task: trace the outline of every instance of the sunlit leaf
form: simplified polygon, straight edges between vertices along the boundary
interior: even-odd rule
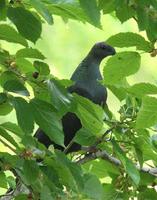
[[[141,59],[139,54],[136,52],[120,52],[122,53],[117,53],[116,55],[111,57],[107,62],[104,68],[104,69],[103,73],[105,78],[104,81],[107,84],[111,85],[116,84],[124,78],[131,75],[136,73],[139,70],[140,66]]]

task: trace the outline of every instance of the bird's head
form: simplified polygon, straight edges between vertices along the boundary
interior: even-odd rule
[[[90,52],[91,55],[92,53],[92,57],[93,55],[96,59],[101,60],[106,57],[111,55],[115,55],[116,52],[114,48],[104,42],[99,42],[95,44],[92,48]]]

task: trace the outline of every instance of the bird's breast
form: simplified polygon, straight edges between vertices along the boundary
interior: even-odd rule
[[[77,87],[80,88],[81,88],[89,94],[89,98],[86,96],[84,96],[92,101],[97,104],[102,105],[102,103],[104,104],[106,103],[107,95],[107,91],[105,87],[100,84],[97,80],[89,80],[87,81],[83,81],[85,82],[78,83]]]

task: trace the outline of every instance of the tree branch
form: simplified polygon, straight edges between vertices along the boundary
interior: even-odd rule
[[[107,152],[105,150],[103,151],[98,151],[95,153],[93,153],[85,155],[85,157],[80,159],[75,162],[79,164],[84,164],[84,163],[94,160],[98,158],[101,158],[108,161],[118,167],[122,166],[122,164],[120,160],[112,156]],[[140,166],[136,165],[136,168],[140,171],[145,173],[149,173],[149,174],[154,176],[157,177],[157,168],[150,168],[144,167],[140,168]]]

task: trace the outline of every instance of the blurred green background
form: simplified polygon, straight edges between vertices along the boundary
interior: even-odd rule
[[[130,31],[138,33],[138,28],[136,22],[133,20],[129,20],[122,25],[117,19],[110,15],[104,15],[102,18],[102,22],[103,30],[98,29],[89,24],[84,24],[78,21],[70,20],[66,23],[59,17],[54,17],[54,25],[50,26],[45,23],[43,26],[42,36],[41,37],[36,44],[37,45],[30,44],[31,46],[39,49],[46,57],[46,61],[50,66],[52,74],[53,74],[59,78],[63,78],[70,79],[71,75],[77,66],[84,57],[95,42],[104,41],[110,36],[120,32],[126,32]],[[142,61],[140,70],[137,74],[129,77],[128,80],[131,85],[138,82],[149,82],[156,83],[156,68],[157,58],[152,58],[149,54],[145,54],[141,52]],[[119,109],[120,103],[114,96],[111,92],[108,92],[108,98],[107,103],[111,111],[116,115]],[[8,49],[12,54],[15,54],[17,49],[24,48],[19,45],[7,43],[6,41],[1,43],[2,48]],[[13,112],[6,117],[0,117],[0,121],[3,122],[7,121],[16,122],[15,113]],[[101,71],[103,68],[104,64],[106,60],[101,64]],[[124,51],[124,49],[116,49],[116,51]],[[144,36],[145,36],[145,33],[139,33]],[[3,148],[0,149],[3,150]]]

